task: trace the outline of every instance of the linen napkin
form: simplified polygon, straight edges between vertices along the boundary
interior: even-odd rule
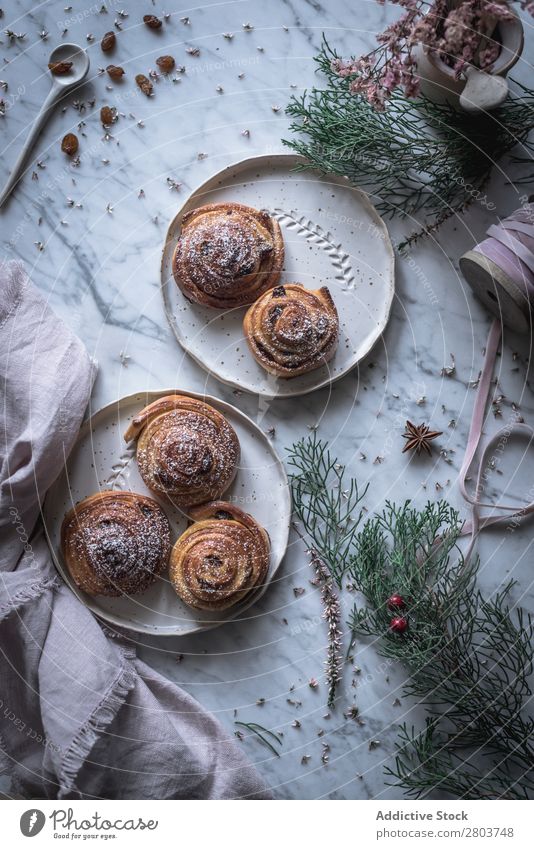
[[[47,489],[59,474],[73,444],[91,393],[95,370],[82,344],[53,313],[29,280],[20,263],[0,263],[0,379],[2,389],[0,419],[0,772],[11,775],[12,793],[26,798],[197,799],[272,798],[256,771],[244,757],[230,733],[187,694],[146,666],[123,636],[106,631],[56,574],[46,542],[39,511]]]

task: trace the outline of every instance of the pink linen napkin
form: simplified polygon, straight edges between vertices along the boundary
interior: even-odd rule
[[[131,644],[105,630],[56,574],[45,539],[39,511],[47,489],[60,472],[74,442],[91,393],[95,370],[82,344],[46,305],[18,262],[0,264],[0,377],[2,388],[0,423],[0,772],[12,776],[12,793],[28,798],[199,799],[271,798],[269,792],[230,734],[191,697],[138,660]]]

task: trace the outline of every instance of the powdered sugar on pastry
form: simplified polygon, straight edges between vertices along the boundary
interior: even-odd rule
[[[181,233],[173,257],[173,273],[177,283],[188,299],[213,307],[226,308],[248,304],[278,281],[283,263],[284,253],[283,241],[279,225],[268,213],[237,203],[208,204],[192,211],[183,216]]]

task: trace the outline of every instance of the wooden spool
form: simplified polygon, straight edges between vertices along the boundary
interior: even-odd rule
[[[472,250],[462,256],[459,261],[461,272],[477,297],[504,325],[520,333],[527,333],[530,329],[532,324],[531,307],[528,299],[518,286],[501,267],[478,251]]]

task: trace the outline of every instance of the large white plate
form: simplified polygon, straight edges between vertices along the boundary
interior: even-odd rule
[[[345,375],[367,354],[383,332],[388,320],[394,293],[394,254],[386,226],[365,194],[342,178],[322,176],[314,171],[292,171],[304,159],[296,154],[278,154],[251,158],[226,168],[199,187],[189,198],[170,224],[163,252],[161,272],[163,298],[169,322],[180,344],[201,366],[224,383],[271,398],[301,395],[329,384]],[[268,210],[280,223],[285,243],[285,261],[281,282],[300,282],[311,290],[327,284],[335,301],[340,319],[340,339],[337,352],[330,363],[309,373],[288,380],[269,375],[252,357],[243,335],[242,324],[245,307],[224,312],[189,303],[177,287],[172,274],[172,256],[180,234],[182,216],[191,209],[207,203],[232,200]]]
[[[127,396],[100,409],[82,426],[77,442],[60,477],[48,492],[43,511],[46,532],[56,566],[73,591],[95,614],[113,624],[141,632],[162,635],[181,635],[214,627],[236,617],[262,595],[279,566],[286,550],[291,516],[290,494],[285,470],[265,434],[246,416],[234,407],[210,396],[171,389]],[[65,513],[80,500],[102,489],[127,490],[157,498],[171,524],[172,544],[188,525],[183,513],[147,489],[139,473],[135,457],[135,447],[125,445],[123,435],[131,419],[145,406],[160,397],[175,393],[187,395],[207,402],[224,414],[235,429],[241,443],[241,461],[235,480],[223,497],[252,515],[268,531],[271,541],[271,559],[269,572],[264,586],[242,603],[229,611],[213,612],[196,611],[186,605],[178,598],[165,574],[145,593],[136,596],[116,598],[91,597],[77,588],[63,562],[60,545],[60,528]]]

